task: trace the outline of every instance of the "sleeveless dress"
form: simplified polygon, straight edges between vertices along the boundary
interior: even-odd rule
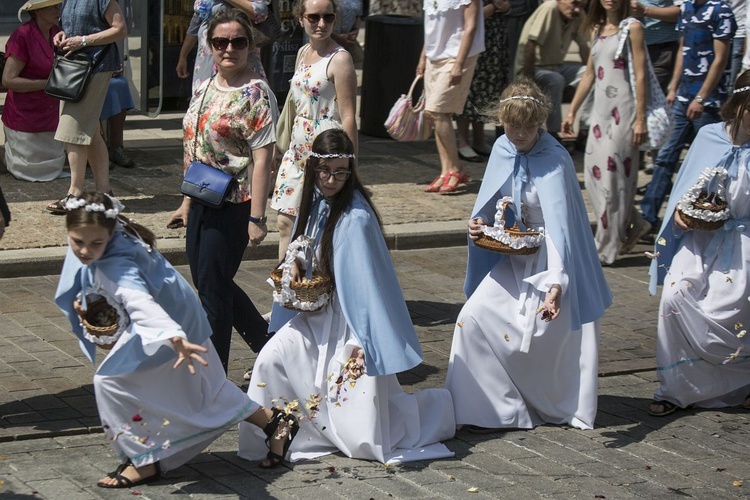
[[[622,244],[627,239],[627,230],[630,224],[638,225],[640,216],[634,205],[639,159],[638,148],[632,144],[635,116],[635,100],[629,82],[626,53],[618,60],[614,59],[619,39],[619,32],[606,37],[596,36],[591,51],[595,75],[594,100],[584,162],[585,169],[585,186],[589,194],[597,222],[595,241],[600,260],[608,265],[615,261]]]
[[[334,128],[342,128],[336,97],[336,90],[334,84],[328,80],[327,73],[328,65],[335,54],[345,49],[338,47],[320,60],[310,65],[303,64],[304,55],[310,48],[309,44],[302,48],[303,54],[291,82],[296,111],[296,115],[292,128],[290,146],[282,158],[271,203],[271,208],[293,217],[297,215],[301,199],[305,165],[315,137],[322,131]]]

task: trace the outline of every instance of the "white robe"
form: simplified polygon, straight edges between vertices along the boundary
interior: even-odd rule
[[[566,424],[582,429],[593,429],[597,406],[599,321],[583,324],[580,330],[571,330],[569,298],[566,292],[568,279],[554,242],[548,232],[538,253],[526,256],[512,256],[499,262],[483,280],[465,304],[457,319],[446,381],[446,386],[452,393],[457,423],[492,428],[531,428],[545,423]],[[528,184],[523,195],[524,221],[527,227],[544,227],[538,196],[533,185]],[[544,322],[536,311],[544,301],[546,293],[552,284],[561,284],[563,291],[559,316],[550,322]]]
[[[334,294],[330,302],[322,311],[298,314],[274,335],[256,359],[248,391],[250,398],[266,407],[283,406],[286,401],[298,400],[302,414],[300,430],[290,448],[289,460],[309,459],[340,451],[348,457],[390,463],[450,457],[454,454],[438,441],[452,438],[455,433],[455,423],[450,393],[444,389],[427,389],[414,394],[405,394],[395,375],[361,376],[352,388],[345,382],[338,394],[335,382],[357,343]],[[239,456],[249,460],[263,459],[268,451],[261,429],[243,422],[240,426]],[[319,395],[321,400],[317,414],[313,419],[305,405],[312,395]]]
[[[201,356],[209,363],[206,367],[194,363],[197,374],[191,375],[184,364],[173,370],[171,362],[119,375],[94,375],[94,386],[98,410],[106,436],[121,459],[130,459],[137,468],[159,461],[162,472],[179,467],[194,457],[221,434],[259,409],[259,405],[250,400],[242,390],[226,378],[220,361],[210,340],[206,340],[203,345],[208,351]],[[99,273],[93,291],[111,297],[124,304],[133,321],[136,314],[143,322],[137,333],[145,345],[154,349],[172,336],[163,332],[176,332],[178,327],[172,328],[173,322],[148,294],[133,289],[118,287]],[[126,331],[109,355],[125,344],[132,331]],[[154,338],[142,338],[151,334]]]
[[[653,398],[671,402],[683,408],[691,405],[708,408],[715,408],[740,405],[750,394],[750,336],[738,337],[742,330],[750,330],[750,279],[750,180],[744,165],[740,164],[737,181],[727,180],[727,200],[732,219],[746,219],[741,231],[733,228],[718,251],[710,247],[715,235],[725,231],[690,231],[685,233],[664,280],[659,313],[657,355],[657,372],[660,384]],[[730,357],[742,347],[736,358]],[[725,262],[729,264],[728,269],[723,270]]]

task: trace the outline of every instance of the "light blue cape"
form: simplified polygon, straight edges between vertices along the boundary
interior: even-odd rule
[[[601,267],[572,158],[558,141],[545,131],[540,130],[537,142],[528,153],[520,153],[505,135],[498,138],[494,145],[471,217],[490,213],[494,215],[496,200],[504,196],[517,197],[521,189],[514,189],[514,171],[521,173],[525,171],[538,193],[546,229],[562,258],[564,269],[569,278],[568,289],[563,292],[569,295],[571,310],[571,328],[576,331],[584,324],[592,322],[600,318],[611,304],[612,296]],[[471,296],[476,288],[496,264],[507,256],[480,249],[469,239],[467,275],[464,288],[467,298]],[[492,224],[492,219],[484,221]]]
[[[118,286],[135,290],[151,295],[156,303],[181,327],[190,342],[202,344],[211,336],[211,329],[204,311],[197,296],[188,283],[155,248],[149,252],[140,241],[120,230],[116,230],[102,257],[88,266],[83,265],[69,247],[67,252],[55,297],[55,302],[69,319],[73,332],[78,338],[81,349],[91,362],[95,364],[96,346],[84,337],[78,316],[73,307],[73,301],[85,285],[88,294],[93,291],[95,272],[99,271]],[[118,375],[160,365],[177,358],[176,351],[163,345],[153,356],[146,355],[137,334],[138,324],[132,322],[130,326],[136,334],[124,345],[118,345],[98,368],[97,373],[104,375]]]
[[[672,188],[664,217],[655,243],[654,254],[656,258],[651,262],[649,291],[654,296],[657,292],[657,286],[662,284],[674,256],[683,240],[684,232],[675,224],[673,219],[676,206],[684,194],[697,183],[700,175],[707,168],[721,166],[727,169],[729,179],[737,179],[740,164],[744,166],[746,173],[750,175],[748,164],[750,160],[750,141],[738,147],[733,143],[726,130],[727,125],[724,121],[704,126],[700,129],[687,154]],[[725,236],[722,230],[717,230],[715,236],[721,238]],[[731,224],[725,223],[725,229],[731,229]]]
[[[359,192],[355,192],[352,202],[339,219],[334,234],[333,266],[335,281],[335,290],[348,325],[365,353],[365,363],[367,374],[372,376],[393,374],[405,371],[419,364],[422,359],[422,351],[408,311],[398,279],[376,216],[369,204]],[[327,221],[327,201],[319,195],[313,202],[307,233],[316,227],[319,236]],[[297,314],[274,303],[270,331],[276,331]]]

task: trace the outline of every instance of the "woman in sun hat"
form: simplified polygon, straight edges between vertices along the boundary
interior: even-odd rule
[[[2,116],[6,140],[5,153],[5,162],[10,173],[18,179],[30,181],[50,181],[60,177],[64,163],[63,144],[53,139],[59,118],[59,101],[47,95],[43,89],[51,71],[54,58],[53,38],[59,30],[58,24],[62,0],[30,0],[19,8],[18,17],[21,22],[28,19],[25,23],[13,31],[6,45],[6,62],[2,77],[2,86],[8,89]]]

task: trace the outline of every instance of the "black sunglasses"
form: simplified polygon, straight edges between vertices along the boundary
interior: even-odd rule
[[[246,37],[239,37],[230,39],[223,37],[215,37],[210,40],[211,44],[215,50],[225,51],[230,43],[235,50],[242,50],[248,47],[249,43],[249,39]]]
[[[332,13],[327,14],[305,14],[303,15],[310,23],[315,25],[319,23],[322,18],[325,24],[332,24],[335,20],[336,14]]]
[[[326,182],[331,176],[337,181],[343,181],[347,180],[351,173],[351,170],[348,169],[344,170],[339,170],[332,172],[326,169],[322,168],[316,168],[315,171],[320,179],[321,180]]]

